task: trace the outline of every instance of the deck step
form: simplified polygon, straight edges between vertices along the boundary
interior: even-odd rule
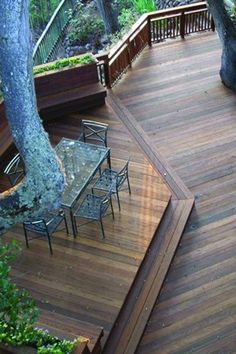
[[[37,325],[50,331],[55,335],[61,338],[66,338],[64,339],[72,340],[80,336],[85,337],[89,339],[88,346],[90,353],[97,354],[101,352],[101,339],[103,335],[103,327],[95,326],[89,323],[74,319],[64,315],[49,311],[40,309],[40,319]],[[64,327],[66,322],[66,328]]]
[[[188,200],[173,200],[171,201],[148,250],[135,279],[131,289],[127,297],[124,305],[111,332],[104,348],[103,353],[108,354],[130,354],[134,353],[140,340],[164,280],[176,250],[193,205],[193,199]]]

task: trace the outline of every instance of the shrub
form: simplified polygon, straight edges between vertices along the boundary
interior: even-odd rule
[[[47,331],[33,327],[33,325],[38,318],[39,311],[34,301],[26,290],[17,288],[10,278],[9,274],[11,269],[10,262],[14,261],[21,250],[15,241],[14,241],[9,244],[4,245],[0,244],[0,275],[1,273],[0,283],[0,343],[2,343],[14,346],[29,345],[37,349],[37,353],[42,354],[72,354],[76,345],[81,342],[81,338],[78,338],[73,341],[60,340],[58,337],[50,335]]]
[[[92,37],[95,41],[97,40],[99,46],[99,38],[105,31],[103,22],[101,18],[97,16],[92,15],[80,1],[78,4],[76,16],[70,20],[70,28],[69,32],[68,37],[70,41],[71,45],[84,45],[89,42]]]
[[[49,20],[58,5],[60,1],[61,0],[30,0],[30,18],[31,24],[33,28],[45,26]]]
[[[113,2],[114,6],[118,13],[121,13],[123,9],[128,9],[133,8],[133,0],[113,0]]]
[[[155,0],[133,0],[133,4],[136,11],[141,14],[148,12],[151,12],[156,10]]]
[[[79,64],[84,65],[94,63],[95,61],[94,57],[90,54],[84,54],[84,55],[67,58],[62,59],[58,59],[57,61],[40,66],[36,66],[33,71],[35,75],[54,70],[57,70],[66,67],[72,67]]]
[[[135,15],[132,9],[122,9],[121,13],[118,17],[118,21],[120,26],[123,32],[124,31],[128,31],[136,21],[137,20]]]

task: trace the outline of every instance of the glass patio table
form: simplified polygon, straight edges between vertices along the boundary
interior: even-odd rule
[[[63,165],[65,173],[65,189],[62,198],[62,207],[69,210],[72,228],[73,235],[76,236],[76,231],[73,214],[73,208],[80,196],[96,173],[103,162],[109,155],[110,149],[103,146],[85,143],[78,140],[71,140],[66,138],[62,138],[58,145],[54,148]]]

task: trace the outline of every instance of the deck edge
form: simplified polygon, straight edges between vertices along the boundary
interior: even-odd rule
[[[170,189],[172,196],[164,215],[156,231],[134,280],[129,292],[108,337],[103,349],[103,354],[130,354],[134,353],[140,341],[151,313],[161,289],[171,263],[191,212],[194,205],[194,197],[184,183],[152,144],[151,140],[144,131],[137,123],[132,115],[117,96],[109,89],[107,97],[107,102],[111,107],[117,116],[127,128],[129,132],[144,153],[152,165],[160,174]]]

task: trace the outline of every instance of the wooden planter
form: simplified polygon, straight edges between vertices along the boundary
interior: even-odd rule
[[[35,77],[35,84],[37,99],[38,110],[42,119],[52,119],[75,112],[81,112],[89,108],[105,104],[106,90],[99,81],[96,62],[91,64],[74,66],[55,71],[50,71],[39,75]],[[8,154],[12,145],[12,138],[5,115],[4,101],[0,102],[0,163],[5,160],[6,155]]]
[[[105,103],[106,90],[99,81],[96,63],[85,65],[78,65],[74,67],[63,68],[57,71],[47,72],[39,75],[35,77],[35,85],[37,98],[38,108],[43,119],[44,118],[53,118],[70,113],[77,112],[81,112],[89,108],[101,105]]]

